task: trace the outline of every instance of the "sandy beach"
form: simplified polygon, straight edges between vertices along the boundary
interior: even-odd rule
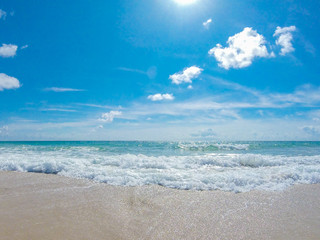
[[[170,189],[158,186],[126,187],[121,187],[52,175],[30,173],[0,172],[0,239],[18,239],[230,239],[319,239],[320,233],[320,185],[298,185],[281,192],[255,191],[237,194],[229,192],[215,191],[190,191]]]

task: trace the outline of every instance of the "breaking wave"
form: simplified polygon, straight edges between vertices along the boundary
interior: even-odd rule
[[[228,153],[216,152],[205,153],[197,152],[193,154],[173,154],[176,152],[161,154],[161,150],[154,154],[131,153],[107,150],[98,146],[55,146],[49,145],[43,146],[15,145],[0,147],[0,170],[56,174],[76,178],[83,178],[114,185],[129,186],[138,186],[150,184],[155,184],[178,189],[211,190],[218,190],[240,192],[246,192],[252,190],[282,190],[294,184],[305,184],[320,183],[320,154],[312,155],[281,155],[254,153],[248,151],[239,153],[235,152]],[[225,150],[230,148],[244,150],[248,149],[247,144],[217,144],[217,148]],[[180,144],[181,149],[188,148],[191,152],[193,146]]]

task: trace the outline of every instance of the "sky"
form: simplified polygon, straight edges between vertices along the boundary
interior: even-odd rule
[[[319,56],[320,30],[320,2],[316,0],[299,1],[295,0],[244,0],[112,0],[78,0],[76,4],[70,0],[34,0],[30,1],[14,0],[0,1],[0,140],[166,140],[189,141],[286,140],[320,140],[320,60]]]

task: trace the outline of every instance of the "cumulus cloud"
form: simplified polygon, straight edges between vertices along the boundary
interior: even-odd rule
[[[163,94],[157,93],[159,94],[149,95],[148,98],[149,99],[152,101],[156,101],[169,100],[174,100],[174,98],[173,94],[167,94],[169,93]]]
[[[80,89],[66,88],[52,87],[50,88],[45,88],[44,91],[60,92],[77,92],[84,91],[86,90]]]
[[[3,73],[0,73],[0,91],[3,91],[5,89],[15,89],[20,87],[21,86],[19,80],[13,77],[7,75]]]
[[[230,37],[227,42],[228,47],[224,47],[220,44],[218,44],[213,48],[209,51],[209,55],[214,56],[219,63],[219,66],[226,69],[235,68],[242,68],[247,67],[251,65],[253,60],[258,57],[272,57],[274,54],[269,54],[267,49],[265,45],[266,42],[264,37],[251,28],[245,27],[243,31]]]
[[[192,66],[188,68],[185,68],[182,72],[176,73],[172,75],[169,76],[169,79],[171,79],[173,83],[178,85],[184,83],[192,83],[192,80],[199,77],[199,76],[203,70],[203,69],[200,68],[196,66]]]
[[[16,53],[18,47],[17,45],[9,44],[2,44],[2,46],[0,48],[0,56],[3,57],[13,57],[17,54]]]
[[[281,50],[280,55],[285,55],[295,50],[292,45],[292,43],[293,37],[292,32],[296,31],[296,27],[295,26],[285,27],[282,28],[278,26],[273,36],[279,38],[276,40],[276,44],[281,46]]]
[[[212,19],[211,18],[206,21],[204,23],[203,21],[203,25],[207,30],[212,22]]]
[[[120,111],[109,111],[111,112],[104,113],[102,114],[100,119],[98,120],[105,122],[113,122],[114,118],[116,118],[118,116],[122,115],[122,112]]]
[[[0,9],[0,19],[1,19],[5,20],[7,15],[7,14],[4,10]]]

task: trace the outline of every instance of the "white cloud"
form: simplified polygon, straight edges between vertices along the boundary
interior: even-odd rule
[[[223,109],[221,110],[220,110],[219,114],[226,117],[230,117],[236,119],[241,119],[240,115],[237,113],[238,112],[230,109]]]
[[[12,57],[16,55],[16,52],[18,47],[17,45],[9,44],[2,44],[2,46],[0,48],[0,56],[3,57]]]
[[[172,75],[169,76],[169,79],[171,79],[173,83],[178,85],[185,82],[186,83],[192,83],[192,80],[198,77],[200,77],[199,76],[203,70],[203,69],[200,68],[196,66],[192,66],[188,68],[185,68],[182,72],[176,73]]]
[[[216,133],[210,128],[208,129],[199,131],[198,133],[191,134],[192,137],[203,138],[211,138],[216,137]]]
[[[131,72],[140,74],[145,75],[150,79],[154,79],[157,75],[157,68],[156,66],[152,66],[146,71],[145,71],[138,69],[129,68],[123,67],[119,67],[118,70],[127,72]]]
[[[43,108],[39,110],[42,111],[46,111],[51,112],[49,111],[60,112],[77,112],[76,110],[70,109],[55,108]]]
[[[112,109],[116,108],[118,109],[122,109],[122,106],[118,106],[104,105],[93,104],[85,103],[77,103],[77,105],[88,107],[97,108]]]
[[[293,93],[285,94],[271,94],[271,96],[270,96],[273,100],[278,101],[292,103],[307,105],[312,105],[320,103],[320,87],[314,86],[309,84],[305,84],[296,88],[296,89]]]
[[[275,37],[278,36],[278,39],[276,40],[276,44],[281,46],[282,47],[281,50],[280,55],[286,55],[286,54],[294,51],[295,50],[292,45],[293,35],[292,37],[292,32],[296,31],[296,27],[294,26],[286,27],[282,28],[278,26],[273,36]]]
[[[249,102],[257,107],[276,108],[285,108],[290,107],[294,105],[298,106],[311,107],[317,107],[320,102],[320,86],[310,85],[312,84],[306,84],[299,86],[292,92],[286,93],[266,92],[262,92],[255,89],[244,86],[237,83],[232,82],[217,78],[207,76],[207,78],[211,79],[213,84],[220,85],[237,92],[242,92],[246,94],[244,97],[248,98],[250,96],[255,97],[249,101]]]
[[[0,19],[1,19],[5,20],[7,15],[7,13],[1,9],[0,10]]]
[[[149,99],[152,101],[156,101],[169,100],[174,100],[174,98],[173,94],[163,94],[157,93],[159,94],[149,95],[148,98]]]
[[[301,108],[310,107],[318,107],[320,102],[320,87],[309,85],[300,86],[295,91],[287,93],[274,93],[266,91],[260,91],[235,83],[217,79],[216,81],[212,81],[212,84],[224,86],[227,89],[232,91],[228,93],[218,94],[207,96],[205,95],[201,98],[192,98],[180,101],[164,101],[155,105],[150,103],[146,104],[141,103],[134,105],[126,110],[126,119],[140,119],[143,117],[147,117],[156,115],[177,116],[200,120],[211,121],[213,119],[220,120],[224,119],[231,120],[239,120],[243,119],[242,113],[246,113],[247,110],[257,112],[255,111],[261,110],[268,112],[283,112],[279,109]],[[320,119],[320,111],[309,116],[308,119]],[[260,111],[260,115],[264,113]]]
[[[80,89],[66,88],[52,87],[50,88],[45,88],[44,91],[48,91],[59,92],[77,92],[84,91],[86,90]]]
[[[3,91],[5,89],[12,89],[19,88],[21,86],[19,80],[13,77],[7,75],[3,73],[0,73],[0,91]]]
[[[100,119],[98,120],[105,122],[113,122],[114,118],[116,118],[118,116],[122,115],[122,112],[120,111],[109,111],[111,112],[104,113],[102,114]]]
[[[272,57],[272,54],[269,54],[267,49],[265,45],[266,42],[263,36],[259,34],[254,30],[252,28],[246,27],[243,31],[230,37],[227,42],[229,46],[224,48],[219,43],[213,48],[209,51],[209,55],[214,56],[219,63],[219,66],[226,69],[235,68],[242,68],[247,67],[251,65],[254,58],[261,57]]]
[[[20,48],[20,49],[24,49],[29,47],[29,45],[25,45],[21,47]]]
[[[211,18],[206,21],[204,23],[203,21],[203,25],[207,30],[212,22],[212,19]]]

